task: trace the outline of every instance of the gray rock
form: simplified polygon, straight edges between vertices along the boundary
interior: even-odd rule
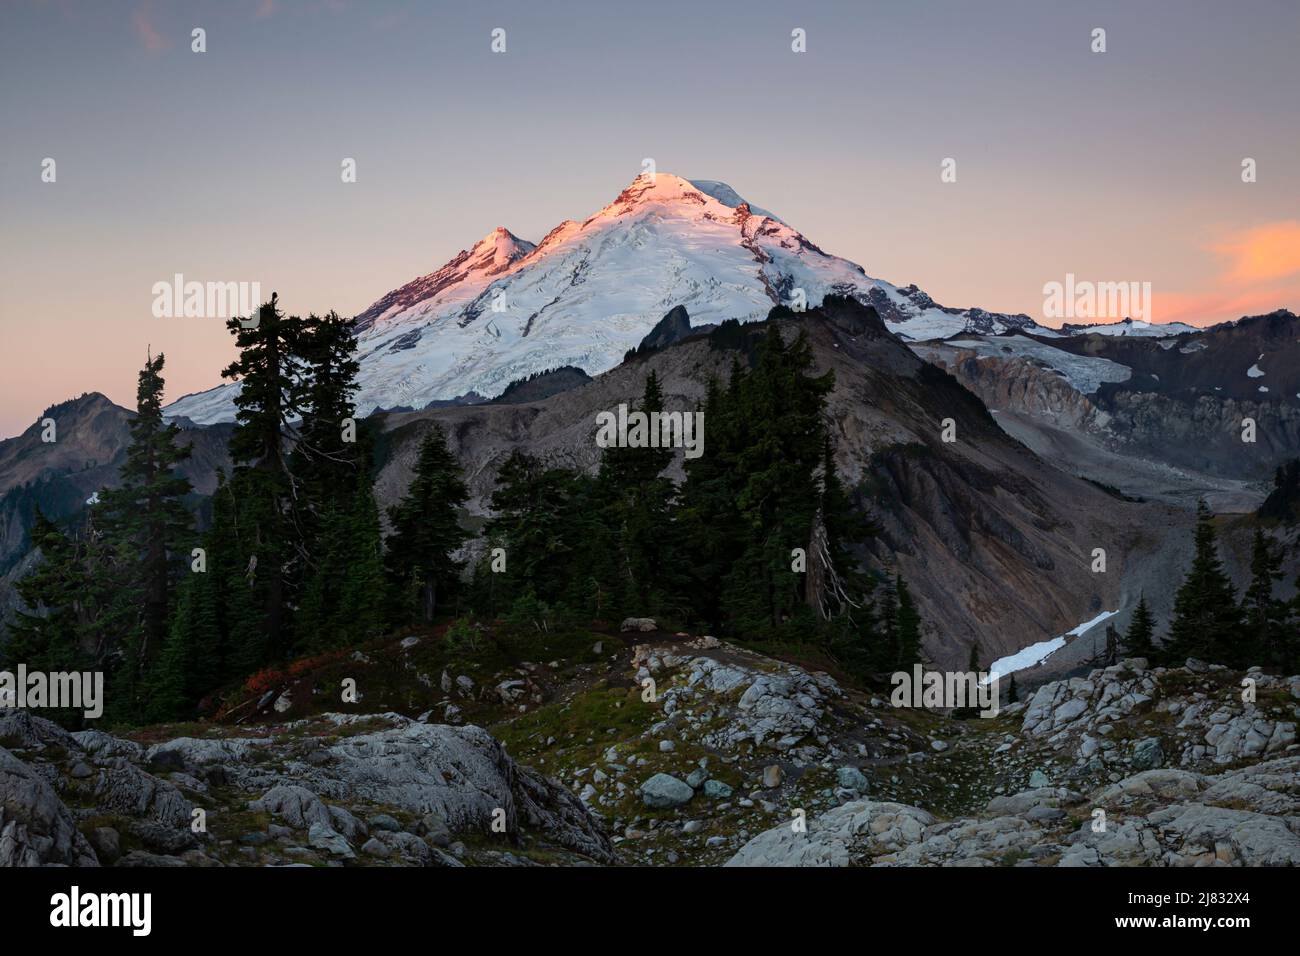
[[[306,829],[316,824],[333,830],[333,819],[329,809],[317,794],[300,785],[279,785],[266,792],[263,797],[248,804],[250,810],[271,813],[281,818],[290,826],[296,829]]]
[[[1162,767],[1165,757],[1159,738],[1151,737],[1140,740],[1134,746],[1131,762],[1134,768],[1140,770],[1147,770]]]
[[[311,824],[308,835],[308,844],[314,848],[324,850],[334,855],[349,859],[354,858],[355,854],[345,838],[327,825],[318,822]]]
[[[32,769],[4,748],[0,748],[0,867],[57,865],[80,866],[95,866],[99,864],[91,845],[78,830],[72,815],[49,784]],[[23,721],[13,721],[14,716],[26,713],[19,711],[0,718],[0,722],[9,721],[9,727],[20,726]]]
[[[840,788],[860,793],[866,791],[869,785],[866,777],[855,767],[847,766],[839,768],[837,772],[837,783]]]
[[[646,806],[653,808],[671,808],[684,805],[690,801],[694,795],[694,790],[689,784],[673,776],[663,773],[657,773],[642,784],[639,791]]]
[[[733,793],[732,788],[724,782],[714,779],[709,779],[704,782],[702,791],[705,796],[714,799],[726,799],[731,797]]]
[[[120,836],[117,830],[111,827],[103,826],[94,828],[89,838],[96,854],[102,864],[110,865],[117,861],[121,855]]]
[[[807,822],[807,833],[795,832],[791,825],[785,823],[750,840],[725,865],[730,867],[749,866],[847,866],[873,857],[897,852],[922,839],[928,827],[936,823],[936,819],[924,810],[894,803],[855,801],[843,805]]]

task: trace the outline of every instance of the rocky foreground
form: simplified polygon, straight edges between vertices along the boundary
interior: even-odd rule
[[[96,730],[71,733],[27,711],[0,711],[0,865],[166,866],[253,865],[860,865],[864,866],[1289,865],[1300,863],[1300,747],[1295,738],[1300,678],[1238,673],[1189,661],[1187,667],[1150,669],[1140,659],[1041,687],[1031,698],[987,719],[898,708],[822,673],[714,640],[656,633],[598,642],[581,665],[523,663],[488,674],[417,675],[434,699],[419,701],[423,714],[319,712],[278,722],[270,707],[257,725],[202,724],[115,736]],[[492,729],[458,723],[464,713]],[[392,654],[413,654],[410,638]]]

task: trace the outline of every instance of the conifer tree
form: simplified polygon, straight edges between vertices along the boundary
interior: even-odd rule
[[[913,665],[922,661],[921,632],[922,620],[906,582],[901,576],[897,576],[894,585],[898,603],[896,633],[896,669],[908,669]]]
[[[1154,638],[1155,620],[1142,594],[1121,643],[1122,650],[1126,657],[1144,658],[1150,661],[1154,660],[1156,653]]]
[[[680,489],[675,510],[678,541],[690,572],[682,586],[686,607],[712,630],[722,630],[721,594],[717,583],[726,575],[741,546],[742,529],[736,502],[740,478],[734,466],[739,437],[739,428],[731,413],[734,392],[745,374],[733,360],[731,386],[725,389],[716,378],[709,378],[702,410],[708,437],[705,455],[685,461],[686,480]]]
[[[760,345],[755,367],[728,391],[733,406],[731,422],[738,434],[732,464],[739,485],[735,502],[739,520],[740,550],[723,583],[723,607],[736,630],[756,634],[778,628],[799,609],[807,610],[805,580],[790,559],[794,548],[810,548],[820,496],[819,474],[824,448],[823,408],[833,384],[833,373],[811,376],[813,358],[806,334],[801,330],[788,346],[784,341],[778,323],[771,323]]]
[[[1273,597],[1274,587],[1283,577],[1281,568],[1284,555],[1284,549],[1257,527],[1253,541],[1251,565],[1251,581],[1242,598],[1241,611],[1244,620],[1245,638],[1249,646],[1250,661],[1239,659],[1237,663],[1248,663],[1266,666],[1283,666],[1288,662],[1288,603]]]
[[[142,667],[162,652],[172,606],[172,592],[180,574],[182,549],[191,541],[192,519],[183,502],[192,489],[188,480],[175,472],[176,467],[190,457],[189,445],[179,445],[180,426],[163,420],[164,356],[149,357],[138,379],[136,415],[130,425],[131,440],[118,488],[101,490],[95,512],[96,523],[105,536],[123,546],[128,564],[128,586],[138,589],[141,603],[139,649]]]
[[[1243,656],[1241,621],[1234,588],[1223,568],[1218,553],[1212,514],[1203,500],[1198,505],[1197,523],[1194,535],[1194,558],[1184,582],[1176,593],[1169,639],[1164,649],[1166,661],[1177,665],[1191,656],[1232,666]]]
[[[614,447],[604,449],[597,478],[597,491],[602,505],[601,528],[608,533],[613,562],[604,569],[611,579],[607,582],[624,609],[643,615],[660,610],[671,586],[666,579],[672,566],[670,508],[674,490],[672,482],[661,475],[674,456],[670,447]],[[642,401],[638,410],[649,416],[664,411],[663,400],[656,373],[652,370],[647,377]]]
[[[301,510],[317,518],[333,508],[346,507],[352,500],[358,481],[367,479],[369,445],[354,419],[359,363],[356,358],[356,342],[352,321],[331,312],[323,317],[311,315],[303,322],[299,337],[299,346],[304,373],[301,390],[302,422],[296,430],[292,463],[300,495],[305,500]]]
[[[30,535],[33,549],[39,551],[39,562],[32,571],[18,580],[16,590],[27,610],[20,609],[10,627],[9,640],[0,648],[7,670],[23,662],[29,669],[50,671],[75,668],[88,658],[81,644],[87,615],[83,603],[88,583],[78,544],[62,532],[38,507],[35,511]]]
[[[253,595],[254,619],[230,622],[231,633],[240,635],[239,658],[253,666],[288,650],[290,620],[287,615],[303,553],[303,535],[299,523],[298,486],[289,466],[286,445],[293,436],[291,423],[301,418],[307,374],[303,357],[305,325],[301,319],[281,313],[275,295],[260,308],[255,322],[232,318],[227,324],[241,353],[222,373],[223,377],[240,381],[235,426],[228,448],[236,468],[231,480],[231,493],[236,510],[233,543],[237,552],[230,559],[243,564],[242,573]]]
[[[459,526],[458,510],[468,498],[468,491],[462,479],[459,464],[448,448],[445,433],[439,425],[433,424],[421,441],[413,480],[406,496],[388,512],[393,531],[388,541],[387,561],[390,577],[401,593],[414,586],[418,619],[427,624],[432,623],[441,598],[457,586],[461,564],[451,557],[470,535]]]

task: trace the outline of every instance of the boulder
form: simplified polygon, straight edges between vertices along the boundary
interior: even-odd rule
[[[694,795],[694,789],[684,781],[665,773],[657,773],[642,784],[639,791],[646,806],[661,809],[683,806],[691,800]]]

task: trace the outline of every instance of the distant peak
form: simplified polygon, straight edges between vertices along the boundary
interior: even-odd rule
[[[615,205],[624,205],[655,201],[671,201],[692,198],[698,201],[705,197],[691,182],[675,175],[661,172],[639,174],[615,201]]]
[[[502,226],[498,226],[476,243],[475,248],[482,246],[496,246],[518,244],[523,244],[523,240],[516,236],[509,230]]]

